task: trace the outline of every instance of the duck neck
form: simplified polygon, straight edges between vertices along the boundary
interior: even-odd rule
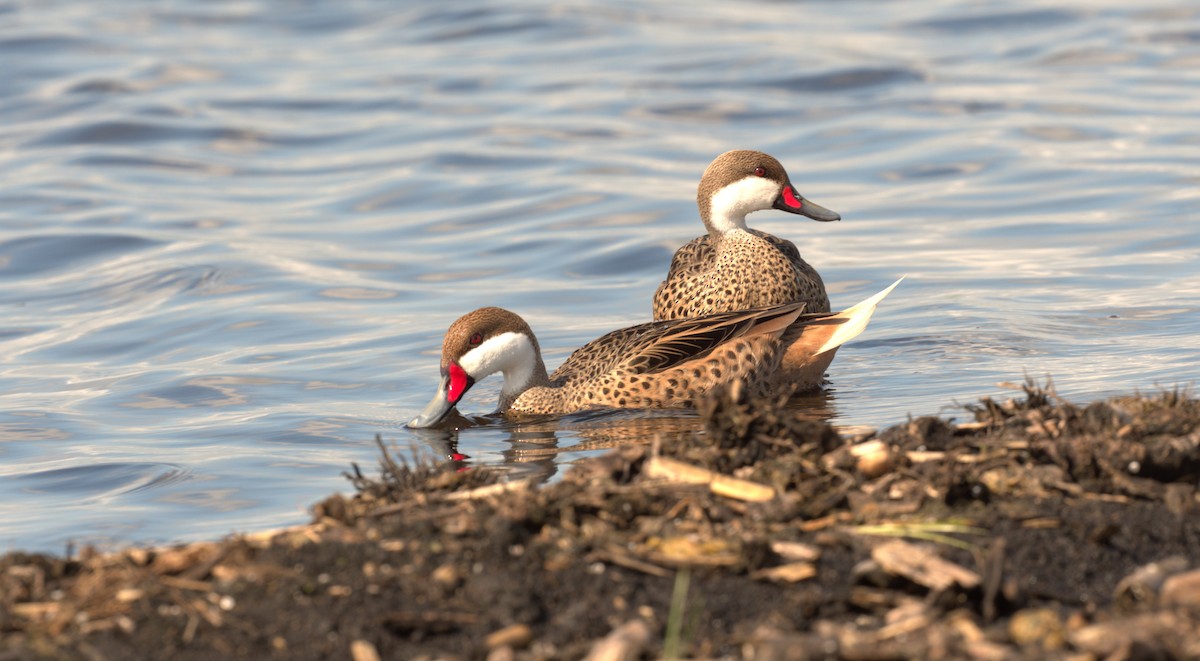
[[[509,409],[519,396],[531,388],[549,384],[549,378],[540,353],[534,352],[535,361],[517,363],[508,368],[503,370],[504,381],[498,401],[498,410],[503,411]]]
[[[747,230],[746,221],[747,214],[757,211],[771,208],[779,190],[780,183],[776,180],[757,176],[748,176],[724,185],[714,190],[706,175],[698,189],[697,198],[701,216],[712,238],[716,239],[731,232]]]
[[[746,212],[728,205],[714,205],[712,198],[700,198],[698,202],[701,218],[711,239],[715,241],[730,232],[737,230],[746,230]]]
[[[739,231],[746,231],[747,229],[745,214],[727,214],[713,217],[707,225],[709,232],[709,236],[715,241]]]
[[[533,387],[547,385],[550,381],[536,339],[524,333],[507,333],[492,339],[502,339],[504,349],[498,357],[497,368],[503,375],[504,381],[499,397],[498,410],[507,410],[521,394]]]
[[[708,234],[715,242],[730,232],[746,231],[746,215],[761,208],[750,195],[761,193],[757,190],[763,180],[754,180],[747,185],[740,182],[736,185],[727,186],[716,192],[710,192],[703,185],[695,201],[700,208],[700,219],[708,230]]]
[[[499,399],[499,410],[506,410],[523,393],[531,387],[548,384],[549,380],[536,340],[529,334],[521,332],[505,332],[491,338],[464,356],[461,361],[462,367],[477,380],[498,372],[503,374],[504,380]]]

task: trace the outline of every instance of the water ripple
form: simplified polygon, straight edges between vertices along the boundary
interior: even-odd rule
[[[19,475],[12,478],[20,492],[47,498],[70,500],[77,504],[81,501],[109,501],[122,495],[150,489],[163,488],[188,478],[190,472],[179,465],[127,462],[123,463],[92,463],[88,465],[54,469]]]
[[[112,234],[75,234],[68,235],[31,236],[0,242],[0,278],[10,278],[19,279],[34,275],[74,268],[85,268],[88,263],[118,254],[126,254],[150,248],[160,243],[139,236]]]
[[[958,17],[933,19],[915,22],[912,26],[952,34],[958,34],[974,32],[1004,32],[1008,33],[1033,29],[1042,30],[1051,30],[1078,18],[1075,13],[1063,10],[1040,9],[1036,10],[987,12]]]
[[[750,224],[791,239],[824,276],[835,305],[848,305],[907,273],[860,340],[840,350],[827,392],[795,404],[809,416],[858,429],[954,409],[953,402],[1010,394],[997,383],[1050,374],[1064,395],[1084,397],[1191,382],[1200,371],[1200,239],[1191,222],[1199,210],[1200,10],[1159,0],[1135,8],[1124,2],[872,3],[697,2],[681,7],[630,2],[425,4],[309,3],[281,13],[272,4],[180,2],[162,6],[118,0],[106,4],[3,3],[0,92],[0,426],[0,538],[9,546],[58,550],[66,542],[179,541],[304,521],[308,504],[345,484],[339,474],[352,462],[375,464],[374,435],[542,479],[555,479],[566,464],[610,446],[697,431],[695,414],[587,413],[519,424],[491,415],[500,383],[485,379],[469,394],[461,430],[433,436],[402,428],[436,384],[441,335],[452,319],[477,306],[502,304],[530,320],[552,368],[586,340],[649,317],[649,302],[675,248],[703,231],[694,201],[698,178],[714,155],[741,146],[778,155],[803,194],[844,214],[843,222],[822,224],[774,211],[751,215]]]
[[[811,75],[787,77],[779,79],[759,81],[754,85],[764,87],[775,88],[795,92],[841,92],[884,85],[918,83],[924,80],[924,75],[915,70],[899,68],[855,68]]]
[[[107,120],[94,122],[50,132],[25,144],[23,148],[31,148],[70,145],[105,144],[130,144],[181,141],[185,142],[194,141],[210,142],[220,140],[242,141],[255,138],[254,131],[217,127],[204,127],[188,124],[171,124],[142,121]]]
[[[79,50],[89,50],[95,46],[95,42],[73,35],[40,34],[42,35],[17,35],[0,36],[0,53],[7,52],[28,55],[43,53],[52,53],[57,54]]]

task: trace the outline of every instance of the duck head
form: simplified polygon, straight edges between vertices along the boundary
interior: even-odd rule
[[[548,379],[537,341],[527,323],[518,315],[498,307],[484,307],[462,316],[451,325],[444,338],[441,362],[441,379],[434,397],[421,413],[406,425],[413,428],[430,427],[443,420],[477,381],[497,372],[503,372],[504,382],[499,401],[499,410],[505,410],[522,393],[532,386],[546,383]]]
[[[782,165],[770,155],[753,150],[734,150],[720,155],[708,166],[699,185],[697,199],[701,217],[713,237],[735,229],[746,229],[745,218],[748,213],[771,208],[805,216],[816,221],[840,221],[840,215],[808,200],[797,193]]]

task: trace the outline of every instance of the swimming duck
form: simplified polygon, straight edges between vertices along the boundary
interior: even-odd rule
[[[691,319],[650,322],[610,332],[573,352],[552,375],[548,375],[536,337],[527,323],[518,315],[498,307],[483,307],[458,318],[449,328],[443,341],[440,384],[431,402],[407,426],[417,428],[431,427],[445,418],[478,380],[498,372],[505,376],[498,403],[498,410],[537,414],[562,414],[599,407],[640,408],[685,408],[693,406],[697,398],[715,386],[742,379],[753,392],[766,389],[788,346],[801,345],[814,355],[829,351],[861,332],[879,303],[898,283],[842,313],[803,313],[804,302],[790,302],[777,306],[713,314]]]
[[[746,215],[758,210],[777,209],[824,222],[840,220],[840,215],[798,195],[781,163],[773,157],[760,151],[736,150],[719,155],[705,170],[698,188],[697,199],[700,215],[708,233],[682,246],[673,257],[666,279],[660,284],[653,298],[653,319],[680,319],[727,311],[803,302],[811,314],[831,310],[824,284],[816,269],[804,261],[793,242],[746,226]],[[817,359],[796,349],[785,358],[781,380],[808,386],[818,384],[834,354],[830,353]]]

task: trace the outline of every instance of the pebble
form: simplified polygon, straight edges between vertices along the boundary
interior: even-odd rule
[[[1161,595],[1161,603],[1165,606],[1179,606],[1195,608],[1200,606],[1200,568],[1171,576],[1163,583]]]
[[[431,574],[431,579],[437,583],[448,586],[453,586],[459,581],[460,575],[458,570],[453,564],[443,564],[435,569]]]
[[[361,639],[351,642],[350,650],[353,661],[380,661],[380,656],[378,650],[371,642]]]
[[[116,602],[127,603],[140,600],[144,595],[144,590],[136,588],[121,588],[115,595]]]
[[[1019,645],[1039,644],[1042,648],[1048,650],[1061,648],[1064,643],[1064,630],[1061,618],[1056,611],[1046,608],[1034,608],[1019,611],[1012,616],[1009,625],[1009,634],[1013,641]]]
[[[503,647],[522,648],[528,645],[533,637],[532,630],[525,624],[513,624],[491,633],[485,639],[486,648],[493,649]]]

